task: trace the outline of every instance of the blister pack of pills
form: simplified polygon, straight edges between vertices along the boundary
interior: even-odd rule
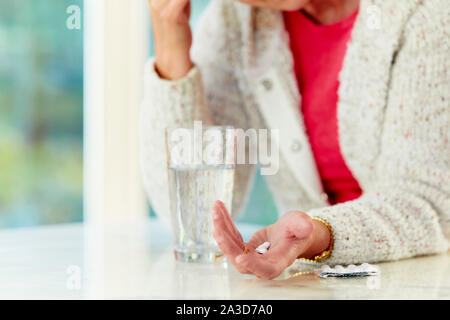
[[[320,278],[337,277],[346,277],[344,278],[357,277],[374,276],[380,274],[380,270],[376,266],[366,263],[357,266],[352,264],[345,267],[341,265],[337,265],[333,268],[327,265],[323,265],[318,269],[314,269],[314,271]],[[265,254],[269,250],[270,246],[270,242],[264,242],[254,250],[260,254]]]
[[[315,271],[318,276],[322,278],[335,277],[359,277],[379,275],[380,271],[376,266],[366,263],[364,263],[358,266],[354,265],[350,265],[346,267],[340,266],[342,265],[337,265],[333,268],[327,265],[323,265],[320,269],[316,269]]]

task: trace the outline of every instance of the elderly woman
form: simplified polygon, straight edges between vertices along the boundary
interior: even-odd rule
[[[227,210],[221,202],[216,202],[213,209],[214,236],[225,255],[239,271],[270,279],[276,277],[297,259],[344,264],[392,260],[447,251],[450,232],[450,104],[450,8],[445,0],[212,0],[201,21],[193,42],[189,22],[190,0],[148,0],[152,19],[156,56],[147,64],[141,122],[144,183],[156,211],[164,220],[169,221],[169,211],[163,129],[169,126],[189,126],[195,119],[242,128],[280,128],[280,167],[276,175],[266,176],[280,212],[287,212],[276,223],[256,232],[248,243],[244,243]],[[255,171],[252,165],[237,166],[232,212],[236,215],[245,202]],[[261,256],[254,249],[266,240],[271,243],[270,250]]]

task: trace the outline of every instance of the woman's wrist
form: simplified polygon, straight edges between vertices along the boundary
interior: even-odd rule
[[[193,67],[193,64],[188,54],[188,56],[171,57],[167,57],[161,58],[157,56],[155,62],[155,67],[156,71],[161,78],[168,80],[178,80],[186,76]]]
[[[301,255],[299,258],[306,258],[308,259],[313,258],[318,255],[329,249],[332,241],[332,235],[330,231],[329,227],[322,222],[316,219],[312,219],[313,229],[307,248]]]
[[[155,55],[155,68],[160,77],[169,80],[177,80],[182,78],[187,75],[193,66],[190,56],[190,50],[192,43],[192,34],[189,23],[189,3],[182,0],[173,0],[168,5],[168,1],[159,5],[150,1],[150,8]],[[184,7],[176,7],[176,4],[172,5],[172,2],[177,2]]]

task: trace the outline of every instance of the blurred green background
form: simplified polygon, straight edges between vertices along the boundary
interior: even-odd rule
[[[78,221],[82,221],[82,157],[83,135],[83,31],[66,29],[67,7],[74,4],[83,7],[83,0],[0,0],[0,173],[0,228]]]
[[[78,222],[83,220],[82,166],[83,162],[83,30],[70,30],[66,27],[67,9],[69,5],[77,5],[83,10],[83,0],[0,0],[0,228],[6,228],[68,222]],[[276,220],[276,209],[269,191],[262,177],[258,175],[247,207],[240,221],[264,224],[271,223]],[[194,0],[192,10],[192,24],[194,29],[198,18],[210,0]]]

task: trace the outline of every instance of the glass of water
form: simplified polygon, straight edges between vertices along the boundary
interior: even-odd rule
[[[185,262],[197,261],[204,262],[214,262],[220,260],[222,254],[212,235],[213,228],[212,215],[213,202],[220,199],[231,213],[232,196],[233,192],[236,152],[236,130],[230,126],[212,126],[204,127],[196,121],[193,128],[166,128],[166,146],[169,177],[169,185],[171,216],[175,256],[177,260]]]

